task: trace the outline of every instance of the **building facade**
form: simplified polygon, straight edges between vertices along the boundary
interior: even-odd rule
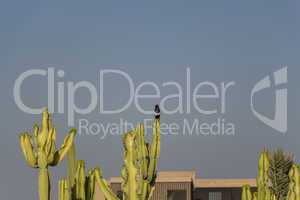
[[[255,179],[205,179],[197,178],[195,171],[163,171],[158,173],[154,192],[151,200],[241,200],[241,194],[243,185],[247,184],[251,186],[252,190],[256,190],[256,183]],[[121,187],[121,177],[112,177],[110,180],[110,184],[114,193],[120,197],[122,196]],[[96,191],[95,200],[104,200],[104,198],[100,191]]]

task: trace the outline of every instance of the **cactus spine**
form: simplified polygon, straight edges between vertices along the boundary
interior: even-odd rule
[[[123,138],[124,152],[124,164],[121,173],[122,179],[122,183],[121,185],[123,193],[123,200],[149,200],[154,189],[154,186],[157,174],[156,167],[160,152],[160,110],[158,104],[155,107],[155,118],[153,124],[153,137],[151,146],[145,142],[144,135],[144,125],[138,125],[136,129],[125,134]],[[95,169],[95,178],[106,199],[111,200],[117,200],[119,199],[112,191],[109,187],[107,181],[103,179],[101,169]]]
[[[290,182],[289,185],[289,191],[287,196],[287,200],[300,200],[300,173],[299,166],[295,164],[294,164],[290,170],[289,175]]]
[[[20,136],[20,144],[24,157],[30,167],[35,168],[39,168],[39,176],[38,180],[39,194],[39,200],[50,200],[50,178],[48,168],[50,166],[56,166],[61,162],[71,146],[73,142],[76,133],[76,129],[71,129],[69,133],[65,139],[63,145],[57,151],[55,142],[56,140],[56,129],[53,127],[51,117],[46,108],[42,115],[42,123],[40,129],[36,124],[34,127],[33,136],[28,133],[22,133]]]
[[[257,197],[258,200],[271,200],[271,193],[269,187],[270,180],[269,179],[269,169],[270,165],[269,160],[269,155],[267,151],[263,151],[260,155],[259,160],[258,172],[257,183],[258,196]]]
[[[252,198],[251,189],[249,185],[244,185],[242,189],[242,200],[252,200]]]

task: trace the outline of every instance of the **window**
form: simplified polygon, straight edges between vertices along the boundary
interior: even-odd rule
[[[222,200],[222,192],[209,192],[209,200]]]
[[[167,200],[186,200],[187,194],[188,193],[184,190],[170,190],[168,191],[167,192]]]

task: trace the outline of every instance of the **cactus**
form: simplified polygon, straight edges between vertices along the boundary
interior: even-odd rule
[[[252,198],[251,189],[249,185],[244,185],[242,189],[242,200],[252,200]]]
[[[78,200],[92,200],[94,195],[95,183],[94,174],[94,170],[89,170],[87,175],[86,177],[85,170],[85,162],[81,160],[82,161],[78,161],[77,165],[77,169],[75,179],[75,199]]]
[[[59,185],[59,200],[93,200],[95,188],[95,175],[94,177],[95,171],[93,170],[89,170],[87,175],[86,176],[85,169],[85,162],[82,160],[78,160],[76,159],[76,155],[75,144],[72,144],[68,152],[67,159],[68,174],[68,178],[60,180]],[[68,193],[67,195],[65,194]]]
[[[61,162],[71,146],[73,142],[76,133],[76,129],[71,129],[68,135],[65,139],[63,144],[59,150],[56,149],[56,143],[55,145],[56,137],[56,129],[53,127],[51,117],[46,108],[42,115],[42,124],[40,129],[36,124],[33,131],[34,132],[33,136],[28,133],[22,133],[20,136],[20,143],[23,154],[29,166],[33,168],[39,168],[38,188],[39,186],[39,200],[50,200],[50,178],[48,168],[50,166],[56,166]]]
[[[295,164],[294,164],[290,170],[289,175],[290,182],[289,185],[289,191],[287,196],[287,200],[300,200],[300,173],[299,166]]]
[[[156,175],[156,170],[157,160],[159,156],[160,152],[160,110],[158,105],[155,106],[155,118],[153,124],[153,138],[151,146],[145,142],[144,135],[144,125],[138,125],[136,129],[127,133],[123,136],[124,156],[124,164],[121,173],[122,179],[122,183],[121,185],[123,193],[123,200],[148,200],[152,195],[157,174]],[[95,169],[95,178],[106,199],[111,200],[116,200],[120,199],[112,192],[107,182],[102,176],[102,172],[100,168]]]
[[[70,196],[69,187],[69,183],[67,179],[63,179],[59,181],[59,186],[58,190],[59,194],[58,199],[61,200],[71,200]]]
[[[104,196],[107,200],[119,200],[119,198],[114,194],[112,190],[109,186],[108,182],[104,179],[102,175],[102,171],[99,167],[95,169],[95,173],[94,174],[96,182],[98,186],[102,192]]]
[[[271,192],[269,187],[270,181],[269,174],[270,166],[269,157],[269,153],[265,150],[260,154],[259,158],[258,167],[258,175],[256,180],[257,184],[257,192],[256,192],[252,195],[251,195],[250,186],[247,185],[243,186],[242,198],[243,200],[248,198],[251,196],[251,199],[253,196],[253,200],[276,200],[276,199],[274,195],[271,195]]]
[[[253,194],[253,200],[257,200],[258,198],[258,194],[259,193],[255,192]]]
[[[76,172],[77,168],[77,164],[76,153],[75,144],[72,144],[72,145],[69,150],[67,156],[67,168],[68,176],[68,180],[70,187],[74,187],[75,181]]]
[[[107,200],[119,200],[119,198],[113,193],[106,180],[103,178],[101,169],[97,168],[88,171],[88,175],[85,174],[85,165],[84,161],[77,161],[74,142],[74,138],[76,133],[76,129],[71,129],[61,148],[57,150],[55,145],[56,135],[56,130],[52,125],[51,117],[47,109],[43,113],[41,131],[38,126],[34,126],[34,133],[33,137],[27,133],[21,134],[20,138],[21,148],[28,164],[34,168],[39,168],[39,200],[50,200],[50,179],[48,169],[49,166],[56,166],[64,157],[68,152],[68,178],[60,180],[58,188],[59,193],[58,200],[93,200],[96,182]],[[156,167],[160,152],[160,110],[158,104],[155,107],[155,118],[153,124],[153,137],[151,146],[145,142],[144,125],[138,125],[136,129],[125,134],[123,138],[124,152],[124,164],[121,172],[122,180],[123,200],[146,200],[150,199],[153,192],[157,173]],[[34,141],[34,146],[32,141]]]
[[[271,200],[271,194],[269,186],[270,182],[269,177],[269,169],[270,165],[269,160],[269,156],[268,152],[264,150],[260,155],[259,160],[258,174],[257,181],[257,191],[258,189],[257,198],[259,200]]]
[[[87,175],[86,176],[85,169],[85,162],[81,160],[77,162],[77,168],[75,176],[73,182],[74,180],[74,189],[70,184],[69,179],[63,179],[59,181],[59,200],[93,200],[95,188],[95,181],[94,170],[89,170]]]

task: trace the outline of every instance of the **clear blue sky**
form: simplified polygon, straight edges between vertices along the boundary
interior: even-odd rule
[[[28,129],[38,117],[25,114],[19,110],[14,102],[12,94],[14,82],[18,75],[28,69],[53,67],[64,70],[66,75],[65,81],[89,80],[97,85],[97,74],[100,69],[111,68],[124,70],[138,82],[149,80],[159,83],[171,80],[184,81],[185,66],[191,66],[193,83],[207,80],[217,82],[234,80],[238,84],[228,105],[229,111],[227,118],[237,124],[236,136],[230,137],[184,137],[166,136],[162,138],[162,157],[159,165],[160,169],[195,169],[201,177],[221,178],[225,177],[254,177],[256,173],[256,160],[258,151],[265,147],[275,147],[280,146],[300,156],[299,141],[299,108],[300,96],[298,88],[299,83],[300,21],[300,1],[294,0],[211,1],[73,1],[26,1],[2,0],[0,8],[0,88],[2,92],[0,99],[1,104],[0,175],[0,193],[2,199],[31,199],[36,191],[37,172],[28,168],[25,164],[18,146],[18,132]],[[248,95],[252,87],[258,80],[285,65],[289,66],[289,132],[283,136],[258,121],[249,110]],[[91,137],[79,137],[77,142],[80,159],[85,158],[90,166],[101,165],[106,176],[118,175],[121,164],[121,142],[119,137],[111,137],[106,140],[101,141]],[[33,105],[45,105],[44,85],[37,82],[29,83],[24,90],[24,98]],[[121,115],[104,116],[96,112],[85,117],[91,120],[98,121],[117,121],[121,116],[135,122],[147,116],[141,115],[133,107]],[[111,105],[117,105],[120,96],[126,95],[126,87],[111,83],[112,90],[107,95]],[[188,115],[165,116],[162,120],[169,122],[178,121],[184,117],[191,119],[202,117],[195,113]],[[68,130],[65,125],[66,115],[57,115],[55,120],[61,132]],[[272,110],[268,97],[262,97],[262,107]],[[65,171],[63,167],[54,170],[53,174],[63,175]],[[85,99],[79,97],[78,101],[85,105]],[[58,179],[53,179],[54,189]],[[62,133],[58,139],[62,140]]]

